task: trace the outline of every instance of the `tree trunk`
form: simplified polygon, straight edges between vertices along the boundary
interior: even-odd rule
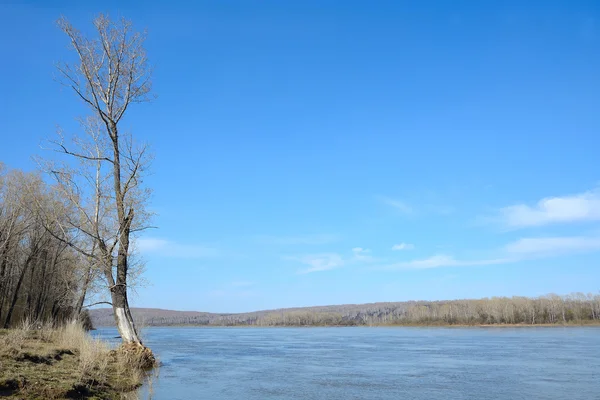
[[[5,243],[5,247],[2,252],[2,255],[0,265],[0,317],[2,316],[4,303],[5,295],[8,296],[8,282],[9,280],[6,273],[7,269],[8,261],[8,253],[9,243],[7,238]]]
[[[42,320],[43,300],[48,289],[48,282],[46,281],[47,261],[46,259],[42,264],[41,278],[40,282],[41,288],[38,294],[35,309],[36,320]]]
[[[51,320],[53,321],[57,321],[58,314],[60,310],[59,303],[59,299],[55,299],[55,300],[53,303],[52,309],[51,312]]]
[[[29,287],[27,292],[26,301],[26,306],[24,315],[32,321],[36,321],[36,317],[32,314],[33,304],[34,277],[36,263],[34,262],[30,270]]]
[[[130,229],[133,218],[133,207],[127,213],[124,201],[124,194],[121,179],[121,161],[119,145],[119,133],[115,121],[108,121],[107,128],[113,144],[113,181],[115,196],[117,215],[121,232],[119,240],[117,259],[117,276],[116,283],[111,289],[111,295],[115,319],[119,332],[124,343],[135,343],[141,345],[143,344],[137,332],[128,303],[127,288],[128,264]]]
[[[90,285],[92,276],[92,268],[90,267],[87,272],[84,283],[82,287],[80,296],[77,302],[75,312],[75,317],[78,318],[82,312],[83,306],[89,285]]]
[[[142,345],[142,342],[136,330],[129,306],[128,302],[126,285],[117,283],[111,290],[111,295],[115,320],[119,333],[124,343],[134,343]]]
[[[52,276],[56,273],[56,267],[58,259],[60,252],[59,246],[57,246],[54,251],[49,265],[48,266],[47,253],[46,254],[46,258],[43,264],[42,277],[41,282],[42,288],[38,298],[38,303],[36,309],[36,313],[40,319],[43,315],[43,311],[46,306],[46,300],[49,289],[53,284],[52,280]],[[46,279],[47,274],[51,275],[49,280]]]
[[[27,269],[30,259],[28,259],[22,270],[17,283],[13,296],[12,300],[8,309],[7,314],[4,325],[4,330],[9,328],[13,312],[18,299],[19,294]]]

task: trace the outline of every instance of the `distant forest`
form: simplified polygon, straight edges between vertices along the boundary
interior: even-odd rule
[[[417,325],[454,325],[539,324],[600,323],[600,294],[575,293],[567,296],[552,294],[535,298],[519,297],[497,297],[474,300],[431,301],[417,301],[310,307],[260,311],[247,313],[225,314],[198,312],[175,311],[156,309],[132,308],[134,319],[147,326],[172,326],[179,325],[202,326],[354,326]],[[114,320],[111,309],[95,309],[90,312],[94,326],[114,326]]]

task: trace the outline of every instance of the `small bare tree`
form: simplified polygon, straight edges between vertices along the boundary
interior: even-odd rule
[[[71,89],[92,111],[92,117],[81,121],[86,133],[85,137],[66,140],[60,131],[58,140],[51,141],[55,150],[70,157],[70,161],[62,164],[47,163],[45,167],[55,179],[59,192],[77,211],[65,224],[64,229],[77,231],[78,235],[64,235],[73,239],[68,243],[87,259],[90,270],[85,274],[84,285],[88,284],[95,271],[100,271],[108,287],[117,327],[124,342],[142,344],[129,308],[128,294],[132,269],[131,255],[132,251],[131,240],[135,232],[146,229],[149,216],[146,207],[149,191],[143,187],[143,175],[149,162],[147,147],[137,145],[131,136],[120,131],[120,122],[131,104],[151,101],[151,72],[144,47],[145,34],[133,31],[131,22],[124,19],[114,21],[100,14],[93,22],[97,36],[90,39],[74,28],[67,19],[61,18],[57,25],[69,38],[71,47],[76,55],[75,61],[58,65],[59,81]],[[76,307],[82,307],[81,298]]]

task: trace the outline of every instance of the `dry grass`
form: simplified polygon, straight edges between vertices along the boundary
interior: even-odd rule
[[[12,330],[3,331],[3,333],[0,337],[0,352],[13,356],[19,354],[23,347],[28,335],[28,330],[24,329],[14,329]]]
[[[75,323],[59,328],[53,328],[51,324],[35,326],[26,322],[17,329],[0,331],[0,397],[5,396],[22,399],[94,398],[99,399],[136,398],[134,391],[141,385],[147,375],[146,370],[149,350],[141,347],[119,348],[112,351],[106,342],[92,337],[84,331],[82,327]]]

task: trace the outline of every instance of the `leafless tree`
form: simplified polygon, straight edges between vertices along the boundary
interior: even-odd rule
[[[567,296],[550,295],[535,298],[519,297],[498,297],[476,300],[426,301],[417,301],[355,305],[354,304],[270,310],[236,314],[221,314],[201,312],[189,312],[149,309],[133,309],[134,316],[143,318],[148,325],[187,325],[236,326],[331,326],[380,325],[457,325],[504,324],[583,324],[587,323],[595,324],[599,323],[600,295],[575,293]],[[92,311],[93,320],[101,326],[111,322],[111,314],[101,309]],[[559,309],[557,304],[563,304]],[[564,311],[564,321],[562,317]]]
[[[73,317],[73,305],[82,290],[81,279],[78,279],[80,264],[76,257],[77,253],[69,249],[58,226],[63,223],[59,210],[64,208],[60,199],[56,198],[39,174],[14,171],[0,171],[0,319],[2,326],[7,327],[20,323],[24,318],[38,322],[50,320],[59,323]],[[51,224],[44,220],[44,216],[50,211],[57,216]],[[46,212],[38,212],[38,208],[43,208]]]
[[[145,34],[134,31],[130,21],[123,19],[114,21],[101,14],[93,21],[96,36],[90,39],[78,30],[64,17],[57,24],[67,36],[75,56],[74,61],[58,64],[58,80],[73,91],[91,110],[91,117],[80,121],[87,135],[69,140],[60,132],[57,140],[52,141],[55,150],[69,157],[64,163],[46,163],[45,168],[55,179],[58,190],[77,212],[64,225],[65,230],[77,231],[76,235],[71,234],[69,245],[83,255],[90,267],[85,282],[92,280],[94,271],[100,271],[108,287],[117,327],[124,342],[142,344],[130,312],[128,296],[132,271],[132,238],[135,233],[146,228],[149,217],[146,207],[149,191],[143,187],[143,176],[150,160],[147,147],[136,143],[131,135],[120,131],[120,122],[132,104],[151,100],[151,71],[144,47]],[[82,306],[81,298],[77,307]]]

